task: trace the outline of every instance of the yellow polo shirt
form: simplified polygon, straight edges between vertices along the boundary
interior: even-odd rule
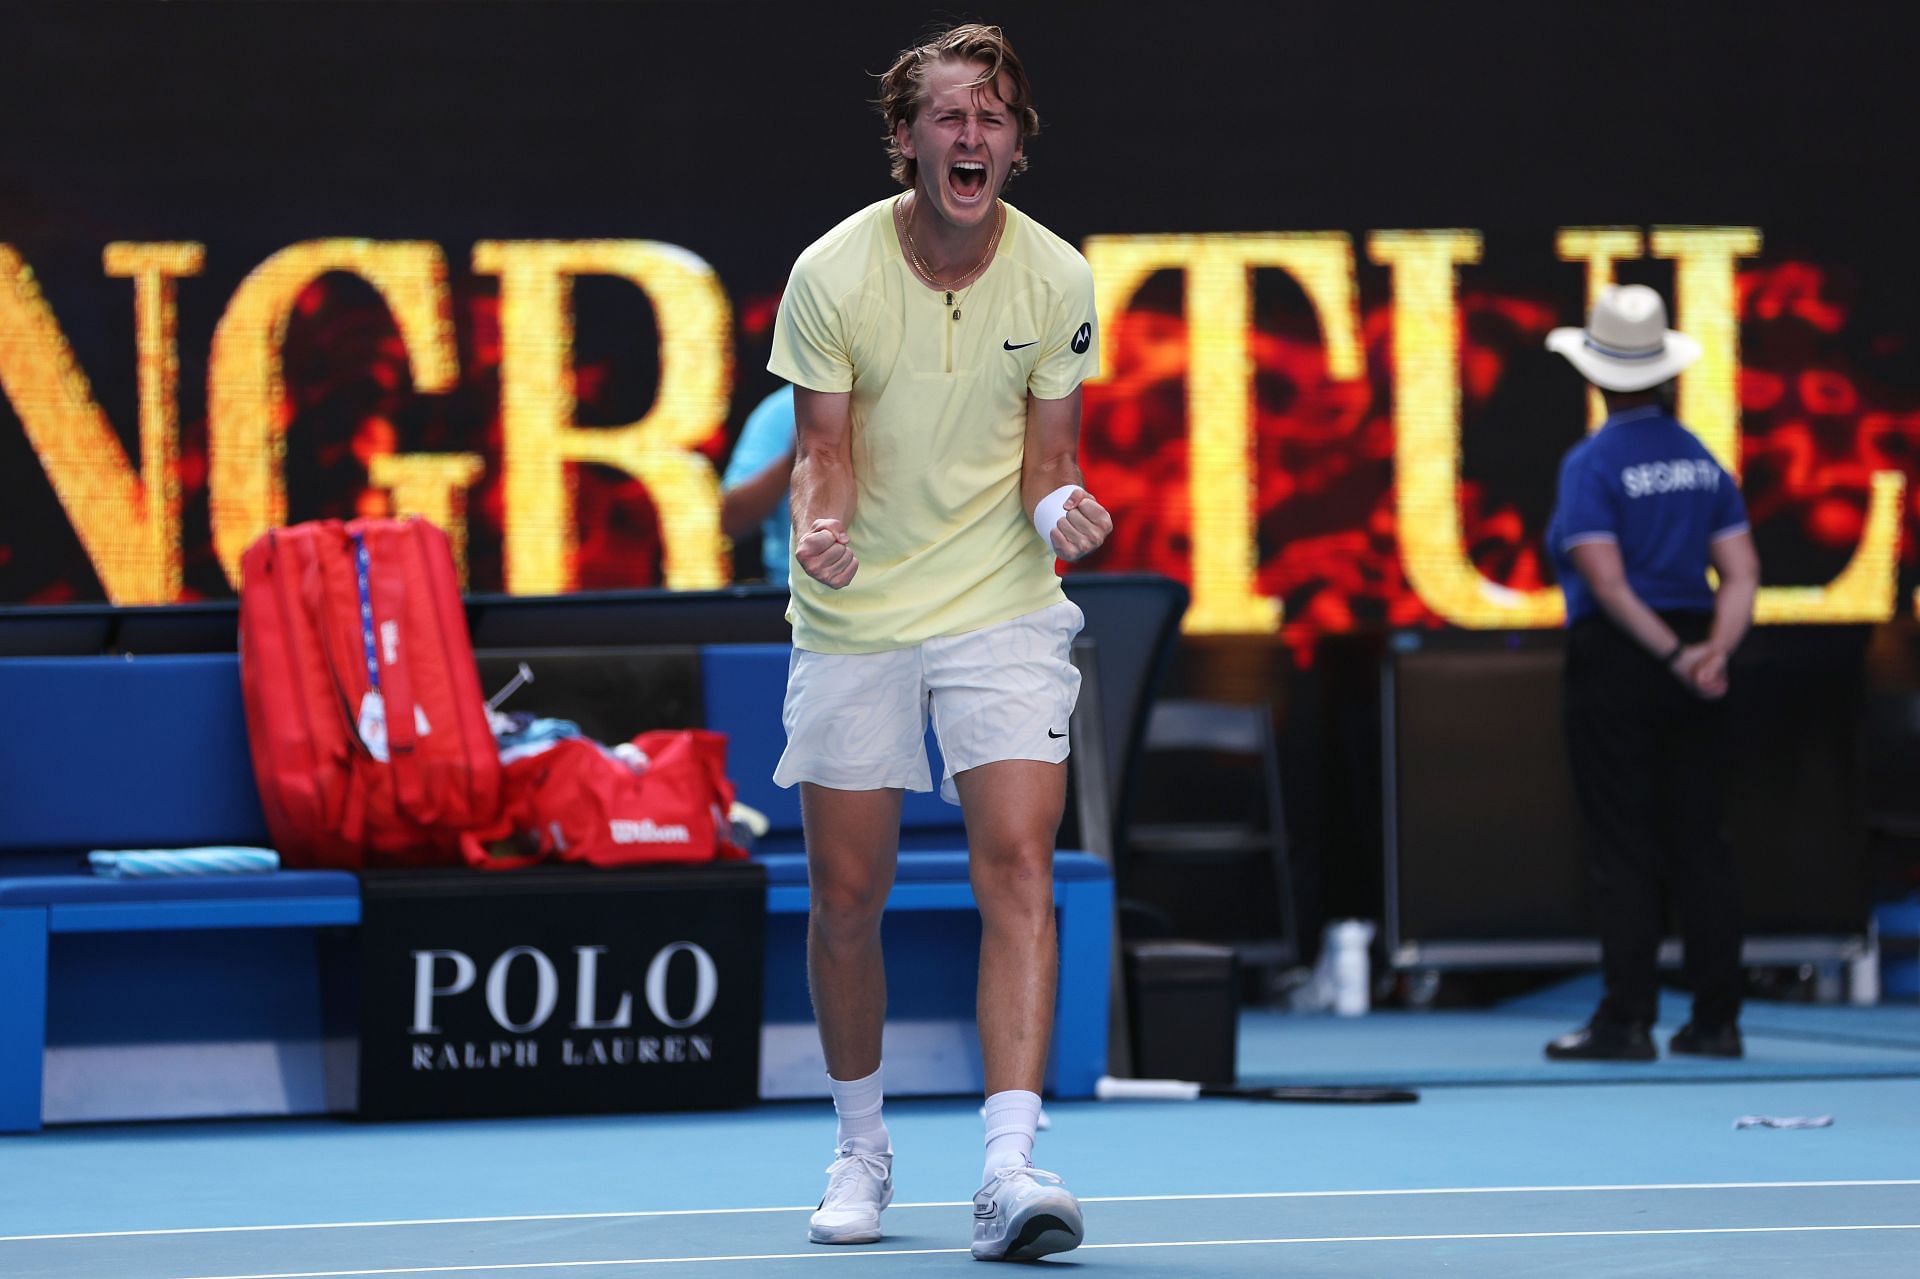
[[[790,614],[796,647],[843,654],[889,650],[977,629],[1043,608],[1063,598],[1052,551],[1036,534],[1021,502],[1021,480],[1028,398],[1062,399],[1099,370],[1092,274],[1079,251],[1009,205],[995,260],[975,283],[954,295],[963,315],[955,321],[945,292],[927,287],[908,266],[895,233],[892,196],[862,209],[809,247],[795,264],[778,312],[769,370],[797,386],[823,392],[851,392],[851,457],[858,495],[848,541],[860,564],[852,583],[836,592],[792,566]]]

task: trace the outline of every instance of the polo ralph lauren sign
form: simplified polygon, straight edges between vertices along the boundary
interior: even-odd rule
[[[543,869],[503,873],[409,872],[365,874],[359,961],[359,1113],[372,1119],[706,1108],[746,1104],[757,1099],[762,995],[764,872],[754,863],[707,867],[656,867],[616,872]]]

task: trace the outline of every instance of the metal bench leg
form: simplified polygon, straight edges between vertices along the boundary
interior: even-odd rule
[[[0,907],[0,1051],[0,1132],[36,1132],[42,1127],[42,1090],[46,1024],[48,969],[48,911],[43,907]]]

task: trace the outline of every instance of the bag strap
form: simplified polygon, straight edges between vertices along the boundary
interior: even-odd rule
[[[463,831],[459,833],[457,846],[460,856],[469,867],[485,870],[510,870],[535,865],[544,859],[538,854],[515,856],[495,856],[486,851],[484,839],[512,833],[511,823],[490,831]]]
[[[370,687],[381,693],[385,706],[388,758],[395,785],[396,801],[401,810],[423,824],[431,824],[437,813],[427,812],[427,789],[417,752],[416,707],[408,664],[411,655],[409,638],[398,634],[405,608],[404,581],[395,571],[374,575],[367,540],[368,528],[364,526],[350,530],[359,613],[360,632]],[[378,626],[393,626],[394,643],[388,648]],[[396,557],[382,553],[383,566],[396,563]],[[376,533],[389,532],[390,528],[374,527]]]

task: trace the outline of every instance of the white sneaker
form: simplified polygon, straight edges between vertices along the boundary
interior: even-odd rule
[[[835,1160],[828,1167],[829,1183],[819,1207],[810,1218],[809,1241],[822,1244],[858,1244],[878,1242],[882,1237],[880,1214],[892,1200],[891,1153],[877,1154],[856,1150],[849,1141],[838,1146]]]
[[[1025,1261],[1077,1248],[1083,1241],[1084,1229],[1080,1206],[1057,1175],[1022,1164],[996,1170],[974,1197],[974,1231],[971,1252],[974,1259]]]

